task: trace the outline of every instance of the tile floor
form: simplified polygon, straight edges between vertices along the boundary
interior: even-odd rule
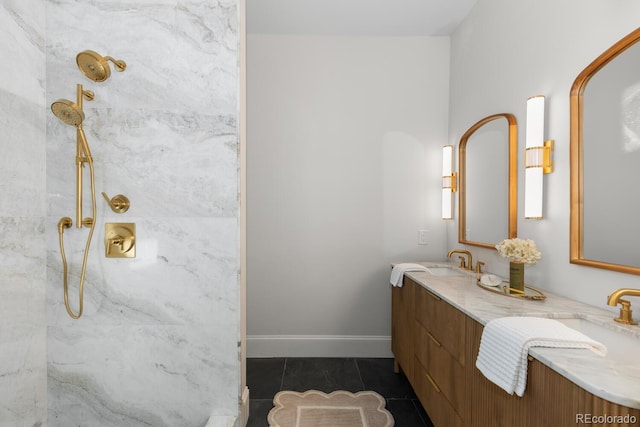
[[[386,407],[394,417],[396,427],[434,427],[418,400],[404,374],[393,374],[393,359],[381,358],[248,358],[247,363],[247,384],[250,390],[250,416],[247,427],[268,427],[267,415],[273,406],[273,397],[278,391],[287,390],[302,392],[313,389],[328,393],[337,390],[345,390],[353,392],[365,390],[373,390],[385,397],[387,403]]]

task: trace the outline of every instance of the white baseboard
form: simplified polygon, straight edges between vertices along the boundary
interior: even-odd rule
[[[393,357],[391,350],[391,336],[342,336],[310,335],[246,335],[247,357],[355,357],[388,358]]]

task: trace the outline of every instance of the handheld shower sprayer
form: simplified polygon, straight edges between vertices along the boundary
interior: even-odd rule
[[[81,228],[85,226],[90,228],[84,252],[79,288],[79,306],[77,314],[72,311],[68,299],[68,267],[64,247],[63,230],[72,227],[73,221],[68,217],[62,217],[58,223],[59,242],[63,266],[64,286],[64,300],[66,309],[70,317],[77,319],[83,314],[83,290],[89,250],[93,233],[95,228],[96,206],[95,183],[93,161],[88,143],[82,126],[85,116],[82,108],[83,98],[90,100],[94,99],[93,91],[83,90],[82,84],[77,84],[77,103],[64,99],[60,99],[52,103],[51,108],[54,115],[64,123],[76,127],[76,175],[77,179],[76,192],[76,227]],[[82,219],[82,189],[83,167],[86,162],[89,166],[92,207],[92,216]]]
[[[60,99],[51,104],[51,109],[54,115],[64,123],[76,127],[76,148],[77,192],[76,227],[80,229],[85,221],[82,217],[82,168],[84,163],[93,164],[93,160],[89,146],[82,126],[85,116],[83,109],[83,98],[92,101],[95,97],[94,93],[88,90],[84,90],[82,84],[77,84],[77,98],[76,103],[65,99]]]
[[[113,62],[116,68],[120,73],[126,69],[126,63],[122,60],[117,60],[109,56],[104,57],[92,50],[86,50],[79,53],[76,57],[76,62],[79,68],[87,77],[95,82],[102,82],[107,80],[111,76],[111,71],[107,61],[109,60]]]

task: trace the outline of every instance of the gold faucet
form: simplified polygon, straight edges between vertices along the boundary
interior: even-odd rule
[[[613,319],[620,323],[632,325],[639,324],[633,320],[632,315],[631,305],[630,301],[620,298],[625,295],[634,296],[640,296],[640,289],[620,288],[609,295],[607,299],[607,303],[611,306],[616,306],[619,302],[621,305],[620,312],[620,316]]]
[[[465,258],[461,256],[459,256],[460,260],[460,268],[470,270],[473,268],[472,255],[469,251],[465,250],[460,250],[456,249],[448,252],[448,258],[449,258],[455,253],[464,254],[462,255],[467,255],[468,266],[467,268],[467,263],[465,263]]]

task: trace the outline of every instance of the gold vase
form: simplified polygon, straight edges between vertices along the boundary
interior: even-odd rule
[[[523,292],[524,292],[524,274],[525,264],[522,262],[516,262],[512,261],[510,264],[510,288]],[[520,293],[516,292],[514,293]]]

